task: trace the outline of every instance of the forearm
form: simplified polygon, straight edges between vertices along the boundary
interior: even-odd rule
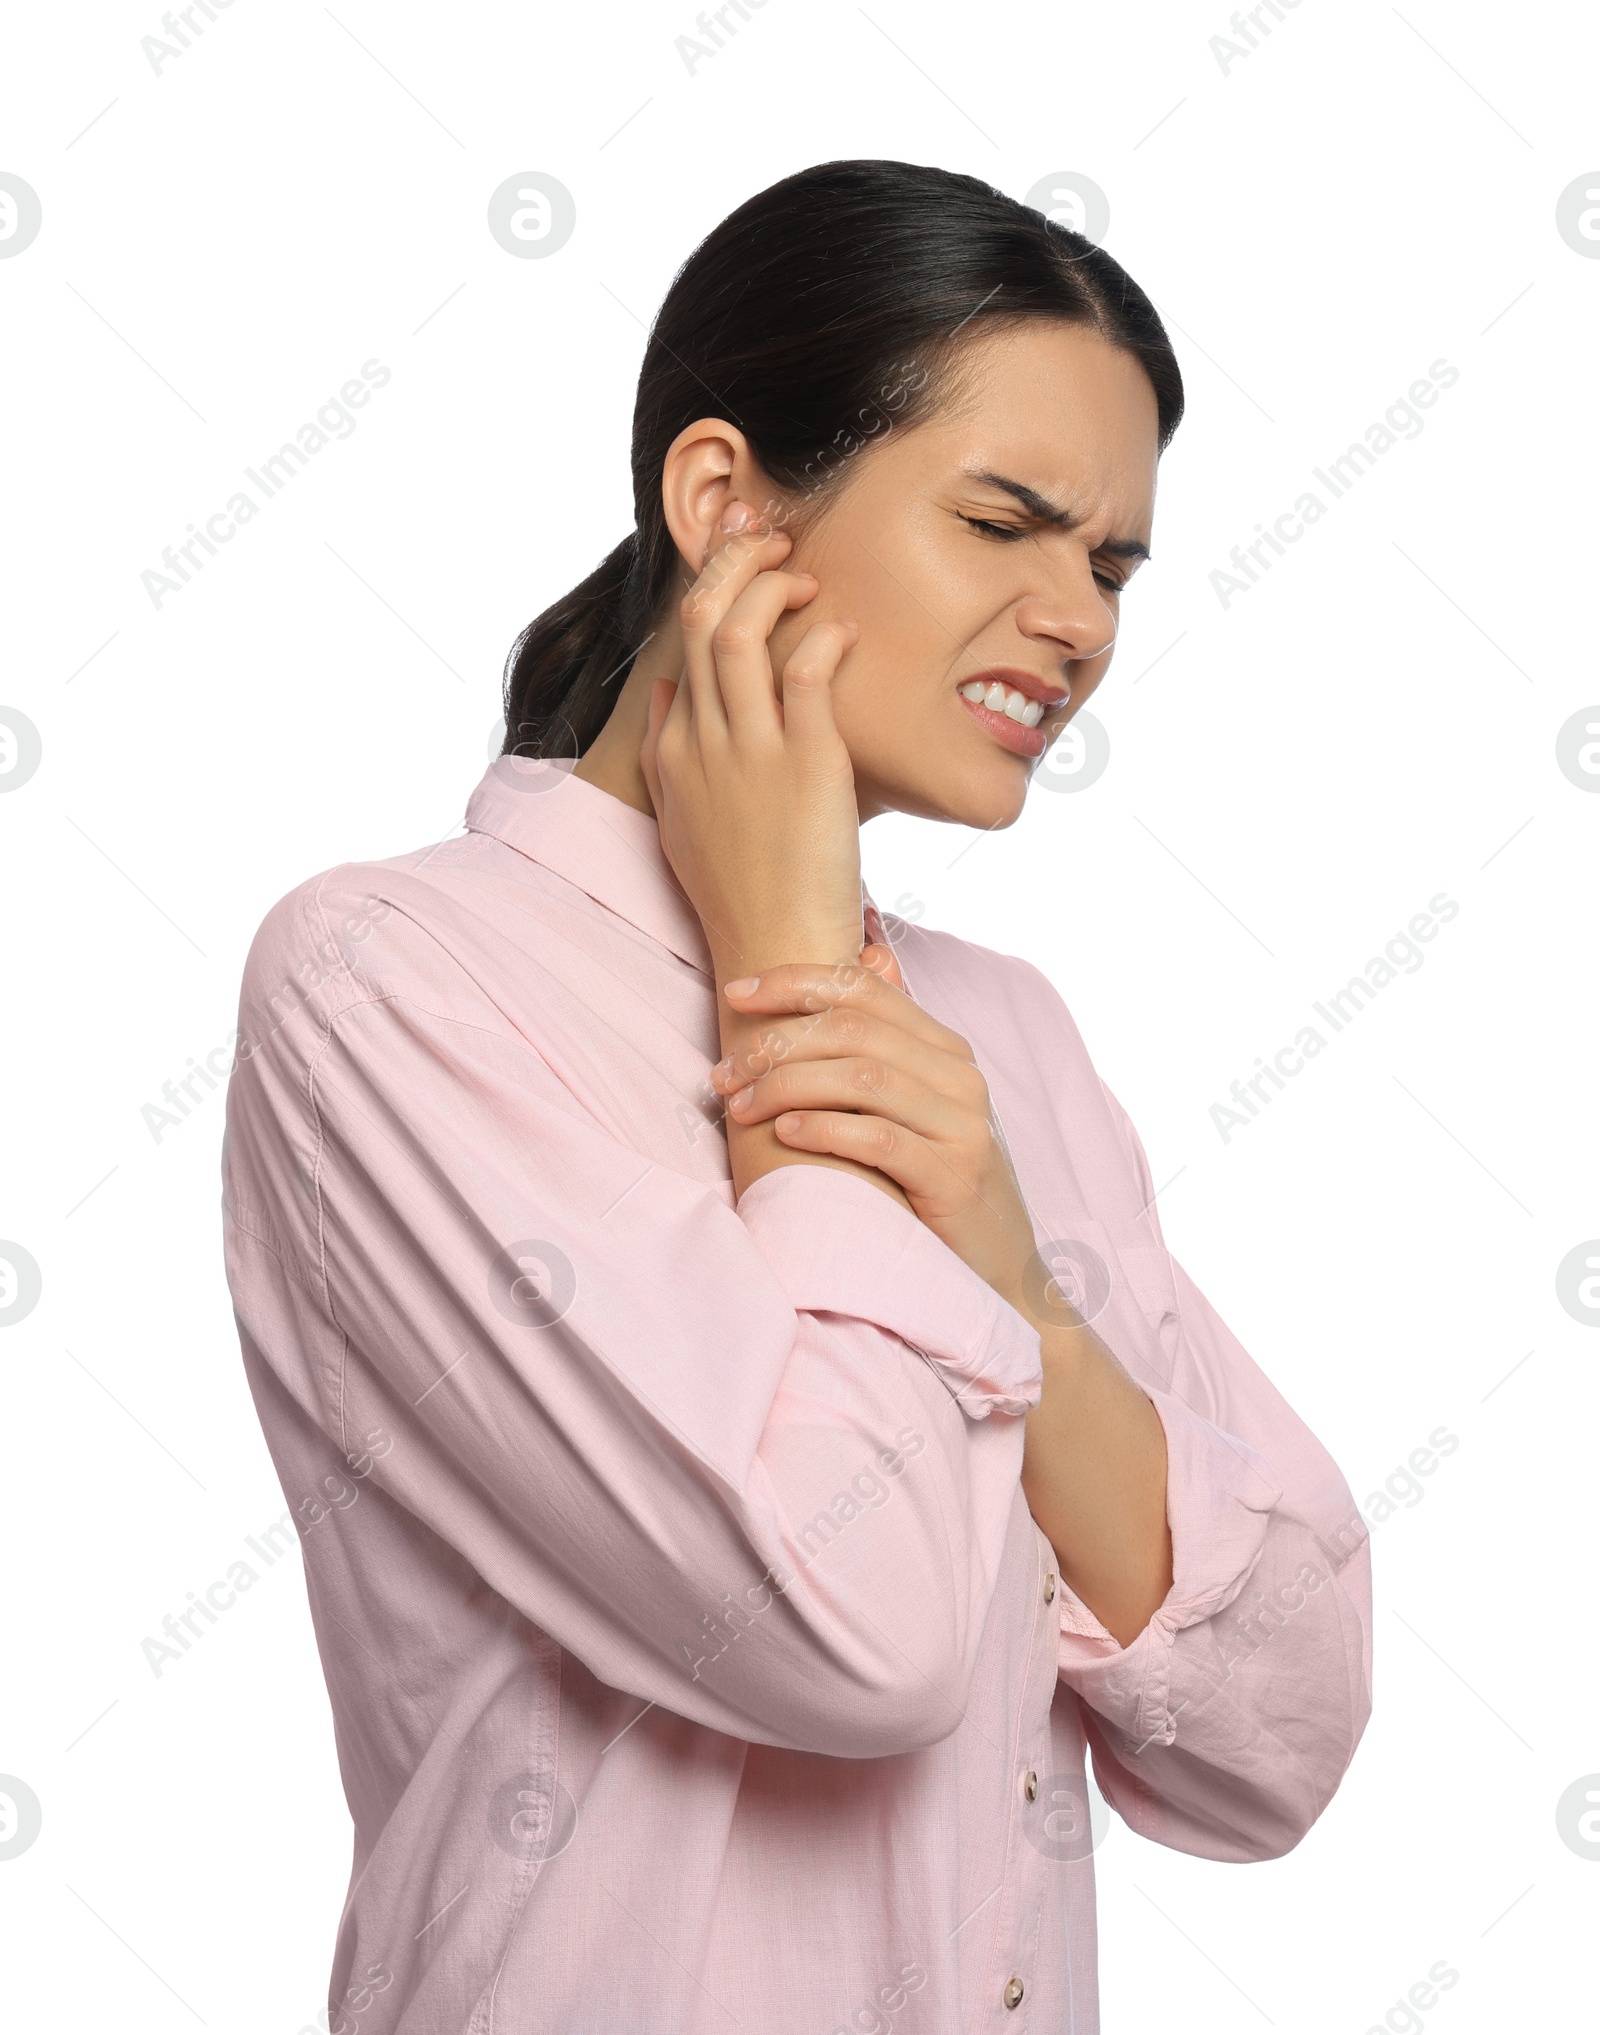
[[[1063,1579],[1123,1646],[1138,1636],[1172,1586],[1172,1548],[1166,1513],[1167,1459],[1165,1432],[1154,1405],[1089,1328],[1039,1324],[1044,1382],[1039,1406],[1027,1415],[1022,1485],[1033,1516],[1055,1551]]]

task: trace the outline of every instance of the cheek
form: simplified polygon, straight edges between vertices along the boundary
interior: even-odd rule
[[[778,674],[816,621],[853,620],[861,633],[840,660],[831,685],[835,719],[853,755],[860,758],[906,748],[908,736],[932,714],[950,709],[955,674],[964,655],[961,636],[946,620],[933,599],[925,605],[869,561],[869,570],[831,571],[824,561],[812,566],[821,584],[816,598],[804,608],[786,613],[770,639],[774,672]]]
[[[1105,676],[1110,659],[1103,657],[1075,663],[1072,668],[1070,682],[1075,713],[1092,696]]]
[[[859,497],[799,547],[795,562],[818,575],[819,593],[806,607],[786,613],[771,638],[775,673],[817,619],[853,619],[861,630],[858,642],[842,659],[833,684],[835,720],[859,771],[896,780],[938,730],[941,751],[963,713],[955,692],[956,677],[974,661],[973,645],[993,639],[996,591],[975,560],[937,529],[918,527],[897,498],[872,504]]]
[[[928,660],[891,633],[882,630],[869,637],[864,623],[861,642],[843,658],[833,684],[834,719],[857,767],[875,768],[894,756],[904,756],[916,729],[925,726],[938,709],[939,675],[929,669]]]

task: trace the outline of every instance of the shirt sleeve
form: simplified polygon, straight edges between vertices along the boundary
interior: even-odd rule
[[[299,1045],[300,1018],[237,1068],[229,1094],[227,1264],[241,1330],[265,1350],[281,1335],[278,1294],[293,1282],[312,1415],[342,1451],[379,1426],[394,1438],[370,1473],[510,1603],[605,1682],[728,1735],[796,1750],[870,1758],[942,1739],[961,1721],[1018,1488],[1025,1412],[1040,1396],[1038,1333],[921,1223],[868,1183],[834,1168],[785,1166],[755,1181],[739,1202],[621,1143],[595,1120],[526,1040],[392,994],[350,1004]]]
[[[1099,1786],[1131,1828],[1168,1847],[1225,1861],[1279,1857],[1297,1845],[1325,1807],[1352,1759],[1371,1710],[1372,1614],[1369,1531],[1336,1464],[1239,1343],[1179,1263],[1169,1258],[1178,1304],[1177,1352],[1169,1388],[1129,1365],[1160,1416],[1168,1449],[1167,1515],[1172,1539],[1174,1584],[1144,1630],[1123,1647],[1061,1580],[1060,1678],[1081,1700]],[[1147,1206],[1155,1199],[1143,1148],[1125,1112],[1107,1089]]]

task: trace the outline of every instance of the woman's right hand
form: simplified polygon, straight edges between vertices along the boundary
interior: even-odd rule
[[[782,616],[816,597],[816,577],[781,569],[792,543],[743,504],[731,503],[698,580],[678,609],[685,671],[680,682],[655,681],[640,759],[658,819],[663,850],[703,923],[719,985],[781,962],[860,963],[862,947],[859,823],[851,759],[833,720],[830,686],[838,665],[859,634],[853,621],[827,621],[809,627],[775,679],[767,641]],[[750,527],[729,524],[741,514]]]

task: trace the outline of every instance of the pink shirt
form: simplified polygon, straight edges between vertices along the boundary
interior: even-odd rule
[[[356,1844],[329,1992],[331,2034],[936,2035],[1098,2029],[1094,1876],[1083,1754],[1116,1812],[1148,1839],[1219,1861],[1279,1857],[1308,1832],[1347,1769],[1371,1708],[1368,1532],[1337,1467],[1164,1248],[1143,1150],[1050,982],[1027,962],[891,919],[910,993],[970,1041],[989,1084],[1040,1239],[1063,1287],[1155,1403],[1167,1437],[1175,1584],[1144,1632],[1122,1648],[1063,1583],[1019,1486],[1025,1412],[1040,1394],[1038,1333],[909,1213],[857,1178],[806,1164],[774,1170],[734,1201],[709,1067],[720,1051],[708,950],[648,817],[560,769],[497,759],[470,798],[464,835],[381,862],[346,864],[296,887],[266,915],[245,968],[224,1162],[225,1257],[249,1382],[300,1539]]]

